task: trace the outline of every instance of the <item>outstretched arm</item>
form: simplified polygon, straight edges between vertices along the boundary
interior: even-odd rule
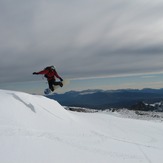
[[[44,70],[37,72],[33,72],[33,75],[43,74],[47,74],[48,72],[48,70]]]
[[[58,75],[58,74],[55,70],[54,72],[56,77],[62,81],[64,80]]]

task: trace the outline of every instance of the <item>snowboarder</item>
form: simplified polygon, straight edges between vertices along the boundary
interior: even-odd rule
[[[59,85],[61,88],[63,86],[63,82],[62,84],[63,79],[59,76],[54,66],[50,66],[46,67],[44,70],[37,72],[33,72],[33,75],[44,74],[44,77],[46,77],[48,82],[49,88],[53,93],[54,89],[53,85]],[[60,81],[56,81],[56,77],[55,79],[56,76],[59,80],[60,78]]]

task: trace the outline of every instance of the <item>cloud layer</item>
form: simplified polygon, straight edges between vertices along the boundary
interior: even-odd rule
[[[151,1],[153,0],[144,1],[140,0],[135,1],[133,0],[84,0],[80,1],[38,0],[30,0],[26,1],[20,0],[0,0],[0,20],[1,24],[0,29],[0,54],[1,58],[0,63],[0,82],[33,80],[32,72],[40,70],[48,65],[55,65],[62,76],[70,78],[104,76],[143,73],[155,73],[162,72],[163,68],[163,45],[163,40],[162,36],[163,30],[163,2],[160,0]]]

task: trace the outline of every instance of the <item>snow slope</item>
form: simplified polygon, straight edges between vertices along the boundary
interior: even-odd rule
[[[20,92],[0,90],[0,162],[5,163],[85,163],[132,163],[163,163],[163,123],[151,121],[128,119],[123,118],[103,113],[78,113],[67,111],[57,102],[41,96],[32,95]]]

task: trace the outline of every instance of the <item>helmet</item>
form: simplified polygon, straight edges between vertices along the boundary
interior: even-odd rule
[[[55,70],[56,68],[56,67],[52,65],[51,67],[50,65],[51,69]]]
[[[52,65],[53,66],[49,66],[45,68],[43,69],[45,70],[55,70],[56,68],[56,67]]]

